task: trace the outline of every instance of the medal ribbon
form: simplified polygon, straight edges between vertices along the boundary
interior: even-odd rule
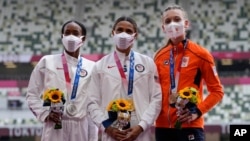
[[[172,94],[175,93],[177,93],[178,84],[180,76],[181,66],[184,54],[187,44],[187,43],[188,42],[186,38],[183,42],[184,46],[184,48],[183,46],[184,50],[183,53],[181,57],[181,61],[177,69],[176,76],[174,76],[174,67],[175,69],[174,65],[175,67],[174,62],[174,57],[173,48],[171,49],[170,54],[170,72],[171,86],[171,90]]]
[[[130,58],[130,65],[129,74],[129,78],[128,83],[124,72],[120,61],[116,52],[117,51],[114,51],[114,55],[115,61],[119,71],[120,75],[122,79],[122,82],[126,89],[127,87],[128,89],[128,95],[131,95],[133,91],[133,87],[134,71],[134,53],[135,52],[131,51]]]
[[[78,87],[79,82],[80,74],[82,63],[82,59],[80,56],[80,60],[78,62],[76,71],[75,78],[73,85],[71,96],[71,98],[69,99],[74,100],[76,98],[76,94]],[[64,72],[64,74],[66,82],[66,87],[68,92],[70,91],[71,83],[70,85],[71,81],[69,74],[69,71],[66,59],[64,54],[62,54],[62,60]]]

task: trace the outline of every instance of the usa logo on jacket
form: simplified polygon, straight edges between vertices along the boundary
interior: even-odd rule
[[[87,70],[83,69],[81,69],[80,74],[81,77],[83,77],[87,76],[88,73]]]
[[[146,69],[145,68],[142,64],[139,64],[135,65],[135,68],[137,72],[142,72]]]

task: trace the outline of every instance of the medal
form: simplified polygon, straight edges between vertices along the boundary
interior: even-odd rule
[[[72,116],[76,115],[77,113],[77,107],[73,104],[68,104],[66,108],[67,113]]]
[[[170,93],[169,100],[170,104],[172,104],[176,102],[177,100],[178,94],[176,93],[172,93],[171,95]]]

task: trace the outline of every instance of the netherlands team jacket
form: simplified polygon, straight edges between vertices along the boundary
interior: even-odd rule
[[[159,80],[162,88],[163,96],[163,104],[161,112],[159,116],[156,121],[156,127],[174,128],[174,125],[177,119],[176,108],[171,107],[169,103],[169,98],[171,89],[170,66],[170,52],[172,48],[174,51],[174,58],[175,64],[174,73],[176,74],[179,65],[180,67],[180,75],[177,90],[177,92],[182,89],[186,87],[193,87],[199,90],[199,97],[201,102],[196,105],[202,114],[202,116],[196,120],[195,120],[190,123],[183,123],[183,128],[188,127],[193,127],[204,128],[204,119],[203,115],[209,111],[217,104],[222,100],[224,94],[223,89],[216,68],[212,55],[204,48],[190,40],[189,39],[185,51],[182,43],[174,47],[174,46],[170,44],[159,50],[156,54],[154,59],[157,66],[158,71],[159,75]],[[205,83],[209,94],[205,97],[203,94],[203,86]]]

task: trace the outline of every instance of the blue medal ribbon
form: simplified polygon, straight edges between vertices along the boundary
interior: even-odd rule
[[[124,86],[128,86],[128,91],[128,95],[131,95],[133,91],[133,87],[134,71],[134,53],[135,52],[131,51],[130,56],[130,63],[129,76],[128,85],[127,84],[126,77],[121,65],[121,64],[116,52],[114,52],[114,55],[115,59],[120,75],[124,81],[122,81],[124,84]]]
[[[80,60],[78,62],[76,71],[75,78],[73,85],[71,97],[71,101],[72,100],[76,98],[76,95],[78,87],[79,82],[80,74],[82,63],[82,58],[80,58]]]
[[[175,68],[173,49],[171,49],[170,54],[170,74],[171,86],[171,90],[175,89],[177,86],[175,85],[179,85],[175,83],[176,81],[175,82],[174,68]],[[184,50],[181,58],[181,62],[179,66],[178,70],[180,73],[181,68],[180,70],[181,66],[180,68],[184,54],[187,44],[188,40],[186,38],[183,42],[183,46]]]
[[[131,95],[133,91],[133,86],[134,72],[134,53],[135,52],[131,51],[130,60],[130,69],[129,73],[128,88],[128,95]]]
[[[73,85],[71,96],[71,100],[74,100],[76,97],[76,95],[78,87],[79,82],[80,74],[82,63],[82,59],[80,56],[80,60],[78,62],[76,71],[75,78]],[[62,58],[63,66],[65,78],[66,80],[66,87],[68,90],[68,92],[70,88],[70,84],[71,78],[70,80],[68,67],[65,56],[63,53]]]
[[[170,54],[170,72],[171,86],[171,90],[175,88],[175,84],[174,73],[174,61],[173,52],[171,49]]]

